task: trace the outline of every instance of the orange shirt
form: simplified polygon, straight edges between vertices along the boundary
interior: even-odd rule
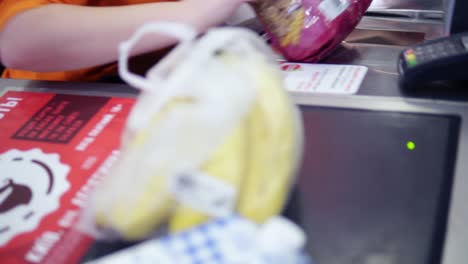
[[[5,25],[7,21],[15,15],[23,11],[49,4],[58,3],[88,6],[114,6],[158,2],[163,0],[0,0],[0,29]],[[116,63],[90,68],[78,70],[62,72],[35,72],[11,69],[7,69],[3,72],[2,77],[7,78],[39,80],[73,81],[92,81],[97,80],[103,76],[116,74]]]

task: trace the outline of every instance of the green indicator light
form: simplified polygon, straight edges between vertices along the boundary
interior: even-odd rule
[[[413,53],[409,53],[405,54],[405,56],[407,63],[410,67],[415,66],[419,63],[418,62],[416,55]]]
[[[408,150],[414,150],[416,148],[416,144],[412,141],[408,141],[406,144]]]
[[[413,60],[409,62],[409,66],[413,67],[411,66],[415,66],[419,63],[415,60]]]

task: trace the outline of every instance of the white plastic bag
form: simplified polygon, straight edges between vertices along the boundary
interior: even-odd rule
[[[130,40],[123,43],[120,48],[119,71],[123,80],[143,91],[129,117],[123,140],[121,158],[96,190],[89,207],[88,215],[99,231],[100,237],[117,237],[128,240],[136,240],[146,238],[161,225],[168,224],[172,232],[186,230],[215,217],[223,217],[237,213],[260,223],[281,212],[301,156],[302,130],[296,109],[290,101],[282,83],[281,74],[268,46],[254,33],[244,29],[226,28],[212,30],[197,40],[195,30],[183,25],[170,23],[146,24],[136,32]],[[165,33],[178,38],[181,42],[169,55],[147,72],[145,78],[129,72],[127,62],[131,48],[145,35],[151,33]]]

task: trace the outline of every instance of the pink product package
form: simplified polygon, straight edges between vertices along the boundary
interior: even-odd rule
[[[305,62],[316,62],[321,60],[331,53],[354,29],[357,25],[370,5],[373,0],[261,0],[253,6],[264,28],[272,42],[273,47],[280,52],[288,61]]]

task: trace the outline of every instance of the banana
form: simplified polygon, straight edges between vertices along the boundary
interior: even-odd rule
[[[146,181],[138,181],[138,178],[128,177],[128,175],[145,175],[144,171],[149,167],[144,165],[138,167],[130,166],[130,164],[139,164],[141,159],[140,155],[142,151],[147,145],[150,140],[151,135],[150,131],[159,125],[162,120],[175,109],[183,105],[192,103],[187,98],[175,97],[164,105],[159,113],[153,116],[149,125],[146,129],[140,130],[129,144],[122,152],[125,153],[110,174],[113,177],[107,177],[102,183],[98,194],[95,198],[95,218],[96,226],[100,228],[103,232],[118,233],[118,237],[130,241],[143,239],[157,227],[167,221],[175,205],[175,201],[172,196],[166,188],[169,172],[163,168],[155,171],[151,174]],[[121,198],[116,201],[113,192],[124,188],[131,188],[141,193],[133,197],[122,194]],[[155,203],[155,194],[157,194],[157,200]]]
[[[214,153],[211,159],[201,166],[201,170],[206,174],[224,181],[234,186],[239,190],[242,181],[245,169],[245,160],[247,155],[246,150],[246,144],[247,132],[245,128],[245,123],[241,122]],[[181,205],[175,211],[173,216],[171,216],[169,226],[170,232],[174,233],[190,229],[209,220],[208,216],[189,207]]]
[[[280,74],[273,65],[261,57],[252,59],[248,64],[237,57],[224,55],[224,61],[232,66],[244,67],[246,71],[250,72],[257,91],[257,98],[248,114],[242,121],[235,132],[229,136],[223,145],[202,169],[212,176],[230,183],[239,190],[239,200],[238,211],[242,215],[260,223],[281,212],[288,194],[291,181],[298,163],[298,154],[301,137],[298,116],[285,91],[280,78]],[[208,220],[208,216],[189,208],[182,206],[170,220],[170,232],[177,232],[192,228]]]
[[[209,216],[177,201],[168,188],[170,177],[186,168],[200,171],[234,186],[237,190],[236,210],[238,214],[260,223],[280,213],[284,206],[299,159],[302,136],[298,111],[292,104],[284,87],[278,67],[265,53],[259,52],[264,44],[258,40],[250,46],[245,42],[229,48],[206,64],[207,69],[190,84],[190,89],[184,90],[185,83],[179,88],[176,78],[168,78],[168,83],[180,89],[159,102],[164,102],[150,118],[137,120],[143,128],[138,127],[127,136],[124,142],[120,160],[98,188],[93,203],[95,224],[104,232],[110,232],[125,240],[138,240],[148,237],[158,226],[168,223],[170,232],[178,232],[192,228],[209,220]],[[151,108],[153,98],[145,97],[138,111],[145,111],[146,107]],[[182,73],[186,79],[192,71],[188,70]],[[156,100],[164,94],[163,89],[155,96]],[[219,113],[213,112],[213,105],[218,105]],[[132,195],[126,195],[125,191],[133,191]],[[206,142],[208,131],[213,131]]]
[[[245,59],[233,56],[229,57],[229,63],[235,64],[249,74],[256,90],[256,99],[247,115],[243,121],[247,130],[247,153],[244,157],[245,168],[242,184],[239,188],[238,214],[260,223],[264,222],[271,217],[281,213],[287,198],[289,190],[300,161],[302,141],[302,129],[298,111],[291,101],[283,84],[282,76],[277,65],[268,60],[264,54],[258,54],[252,57],[246,63]]]
[[[249,158],[244,182],[241,188],[238,212],[249,219],[262,223],[271,217],[280,213],[284,206],[294,174],[299,162],[300,148],[302,137],[299,125],[298,114],[292,105],[280,79],[280,75],[276,68],[264,61],[258,60],[256,76],[258,93],[256,102],[253,107],[248,119],[249,127]]]

